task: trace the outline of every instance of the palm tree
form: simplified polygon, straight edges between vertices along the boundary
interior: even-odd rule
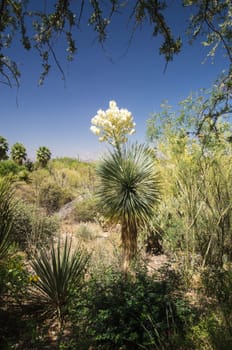
[[[9,146],[7,141],[4,137],[0,136],[0,160],[4,160],[8,158],[7,153],[9,149]]]
[[[46,167],[48,162],[51,158],[51,152],[48,148],[44,146],[40,146],[37,151],[36,153],[37,155],[37,160],[42,167]]]
[[[11,149],[11,156],[14,161],[20,165],[24,164],[23,163],[23,161],[25,161],[27,156],[26,149],[23,144],[17,142],[17,143],[14,144]]]
[[[160,195],[160,182],[154,166],[154,152],[146,146],[136,144],[129,147],[125,147],[118,151],[109,154],[98,167],[97,172],[100,178],[100,182],[97,195],[104,212],[105,216],[116,222],[120,222],[121,226],[121,237],[123,253],[123,269],[126,272],[131,262],[136,255],[137,251],[137,242],[138,228],[147,224],[154,214],[154,205],[158,202]]]

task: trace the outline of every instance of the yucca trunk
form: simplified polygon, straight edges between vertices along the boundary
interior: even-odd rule
[[[122,248],[123,266],[123,270],[126,274],[127,273],[133,260],[135,259],[137,252],[137,227],[135,223],[133,222],[128,222],[124,219],[121,224],[121,236]]]

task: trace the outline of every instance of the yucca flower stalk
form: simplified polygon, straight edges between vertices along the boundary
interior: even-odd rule
[[[121,224],[121,237],[123,253],[123,270],[127,271],[130,264],[135,257],[137,252],[137,241],[138,229],[147,225],[149,221],[154,215],[154,208],[160,197],[160,182],[159,177],[155,169],[153,152],[145,145],[135,144],[131,146],[124,146],[119,154],[119,151],[112,152],[102,161],[97,170],[100,181],[97,194],[101,206],[104,212],[104,215],[112,220]]]
[[[136,124],[134,123],[132,113],[126,109],[123,108],[119,109],[116,102],[112,100],[109,103],[109,107],[105,112],[101,109],[97,111],[97,113],[91,120],[92,125],[90,129],[95,135],[99,137],[99,142],[107,142],[111,145],[116,148],[119,153],[121,152],[121,146],[128,141],[127,135],[131,135],[135,133],[135,128]]]

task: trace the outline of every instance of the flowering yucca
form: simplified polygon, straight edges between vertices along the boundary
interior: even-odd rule
[[[119,109],[115,101],[109,101],[109,107],[106,111],[98,110],[97,115],[93,117],[91,121],[92,125],[90,129],[95,135],[99,136],[99,141],[102,142],[107,141],[113,146],[119,147],[119,145],[127,142],[127,138],[126,135],[131,135],[135,133],[135,125],[136,125],[133,121],[133,117],[131,113],[126,109]]]

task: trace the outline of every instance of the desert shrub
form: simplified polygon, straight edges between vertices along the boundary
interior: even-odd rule
[[[192,327],[188,335],[190,341],[194,344],[197,350],[225,350],[230,349],[232,342],[232,299],[231,295],[232,281],[232,270],[219,269],[214,267],[206,267],[201,274],[201,293],[202,299],[199,297],[199,313],[197,321]]]
[[[81,162],[78,159],[69,157],[60,157],[52,160],[52,165],[57,168],[62,167],[64,168],[75,169],[77,170],[80,165]]]
[[[30,183],[28,183],[20,181],[21,182],[17,182],[15,188],[15,194],[17,198],[27,203],[35,204],[36,202],[36,197],[34,188],[32,187]]]
[[[39,191],[39,205],[44,208],[47,212],[48,214],[52,214],[58,210],[64,205],[73,199],[72,194],[65,189],[64,189],[60,186],[54,183],[47,183],[42,186]]]
[[[31,248],[40,246],[41,245],[48,244],[51,240],[51,239],[58,230],[59,228],[59,223],[56,217],[48,217],[38,208],[33,205],[24,203],[23,201],[18,201],[17,205],[14,211],[14,224],[12,228],[12,236],[14,240],[19,246],[22,249],[30,250]]]
[[[0,162],[0,176],[15,175],[19,173],[22,169],[26,169],[24,167],[19,165],[12,160],[5,160]]]
[[[0,162],[0,176],[4,177],[5,176],[15,176],[15,180],[16,179],[21,181],[30,182],[30,173],[28,169],[23,165],[20,165],[16,163],[12,160],[5,160]]]
[[[29,278],[28,273],[25,267],[23,255],[10,248],[8,257],[0,262],[0,349],[12,349],[22,341],[23,335],[21,334],[25,332],[25,322],[23,325],[22,316],[23,302],[27,294],[27,290],[29,282]],[[16,346],[20,349],[20,347]]]
[[[215,308],[203,313],[196,324],[191,329],[189,333],[189,340],[195,345],[195,349],[200,350],[227,350],[231,348],[231,330],[228,329],[222,321],[222,318],[219,312]]]
[[[206,295],[210,297],[216,298],[217,302],[217,306],[220,310],[223,316],[225,326],[230,332],[232,335],[232,296],[231,292],[232,288],[232,268],[224,269],[219,269],[207,268],[202,275],[203,284],[204,286]]]
[[[84,339],[89,339],[89,343],[85,347],[92,345],[94,349],[109,350],[123,349],[127,350],[146,349],[184,349],[180,347],[185,343],[185,324],[184,319],[189,313],[190,309],[185,301],[180,297],[174,297],[168,282],[157,280],[140,271],[136,277],[126,276],[121,273],[108,268],[102,274],[100,279],[93,276],[84,292],[84,300],[83,305],[73,303],[71,311],[71,317],[76,323],[76,331],[78,335],[82,334]]]
[[[92,190],[95,186],[96,182],[96,178],[95,171],[93,163],[83,162],[72,158],[66,157],[54,159],[50,162],[49,167],[50,174],[55,182],[60,185],[75,187],[76,190],[78,190],[78,193],[82,193],[87,190]]]
[[[72,217],[75,221],[80,222],[95,221],[98,211],[96,198],[95,197],[90,195],[83,198],[84,199],[76,203],[74,210],[72,212]]]
[[[24,257],[23,255],[12,250],[10,256],[5,261],[0,264],[0,295],[6,301],[5,296],[9,296],[12,303],[13,300],[19,303],[22,298],[25,294],[29,281],[28,273],[25,267],[24,261]],[[5,307],[6,305],[5,301],[4,303]]]
[[[92,231],[94,230],[92,229],[85,224],[81,224],[78,228],[76,232],[76,236],[82,240],[88,242],[86,241],[90,241],[94,239],[96,235],[96,232]]]
[[[22,169],[22,171],[21,169],[17,175],[18,180],[28,182],[26,183],[30,183],[31,182],[30,173],[27,169]]]
[[[32,172],[34,169],[34,165],[33,161],[28,158],[27,158],[24,163],[25,168],[30,172]]]

